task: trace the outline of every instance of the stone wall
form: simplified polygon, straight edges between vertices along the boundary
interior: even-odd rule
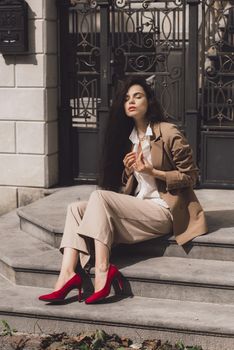
[[[56,0],[27,0],[29,7],[29,53],[21,55],[0,55],[0,175],[0,214],[23,204],[20,195],[27,187],[30,194],[35,189],[37,196],[41,196],[43,189],[48,188],[56,184],[58,179],[58,132],[57,124],[58,74],[57,17]]]

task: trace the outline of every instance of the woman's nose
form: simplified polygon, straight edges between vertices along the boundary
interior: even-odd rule
[[[129,100],[129,104],[135,104],[135,99],[134,98],[130,98]]]

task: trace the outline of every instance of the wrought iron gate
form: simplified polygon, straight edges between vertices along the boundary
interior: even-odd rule
[[[213,10],[217,2],[207,0],[200,4],[199,0],[161,0],[157,1],[101,0],[59,0],[60,20],[60,34],[61,97],[60,120],[60,172],[63,184],[73,181],[95,181],[97,174],[97,164],[111,100],[118,82],[128,75],[144,75],[154,87],[168,120],[178,124],[186,134],[193,148],[197,161],[201,161],[202,175],[202,184],[213,184],[209,170],[214,178],[219,174],[211,169],[218,162],[212,158],[213,147],[212,143],[222,139],[223,132],[229,127],[229,132],[224,134],[227,145],[222,147],[234,145],[233,94],[233,76],[227,74],[220,69],[222,64],[226,70],[229,63],[234,64],[230,43],[233,49],[233,35],[221,46],[221,41],[226,35],[226,26],[230,29],[234,20],[233,7],[229,12],[229,21],[227,25],[227,16],[220,16],[221,8]],[[213,20],[220,22],[219,16],[213,14],[216,10],[221,18],[225,18],[223,31],[218,31],[220,38],[216,46],[216,37],[211,38],[214,28]],[[225,179],[221,176],[215,184],[221,185]],[[233,179],[227,183],[234,186],[234,171],[231,167]],[[220,79],[228,85],[228,89],[220,86]],[[198,53],[198,44],[200,32],[200,57]],[[228,70],[233,75],[233,66]],[[229,54],[226,52],[228,40]],[[219,62],[217,56],[223,57]],[[199,12],[202,19],[199,23]]]
[[[234,1],[216,1],[206,0],[202,4],[201,41],[201,113],[202,117],[201,124],[201,164],[202,184],[207,187],[221,187],[234,188]]]

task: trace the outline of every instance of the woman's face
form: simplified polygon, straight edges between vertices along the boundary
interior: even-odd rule
[[[137,85],[132,85],[129,89],[126,95],[125,100],[124,106],[125,112],[128,117],[131,117],[136,120],[143,119],[144,119],[148,108],[148,101],[144,90],[141,86],[136,84]]]

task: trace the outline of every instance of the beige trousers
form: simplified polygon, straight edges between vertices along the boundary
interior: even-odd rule
[[[64,232],[61,243],[60,249],[61,253],[65,247],[72,247],[79,251],[81,267],[84,267],[90,259],[90,238],[98,240],[105,244],[111,250],[111,246],[121,243],[125,243],[130,244],[146,240],[172,232],[172,219],[170,210],[160,206],[152,200],[144,199],[139,199],[133,196],[102,190],[96,190],[91,195],[88,202],[81,201],[72,203],[68,206]]]

